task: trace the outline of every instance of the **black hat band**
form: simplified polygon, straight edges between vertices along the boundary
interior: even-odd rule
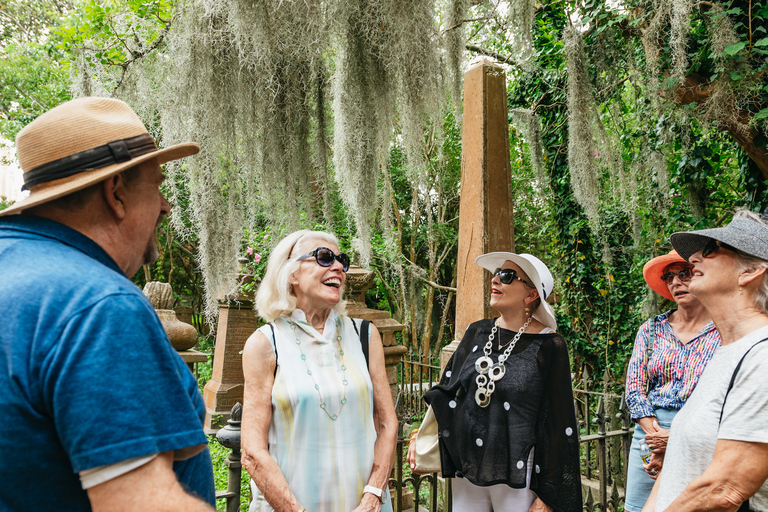
[[[103,168],[113,164],[125,162],[142,155],[159,150],[150,134],[146,133],[134,137],[113,141],[106,144],[67,156],[47,163],[32,169],[24,173],[24,183],[21,190],[27,190],[37,185],[65,178],[86,171]]]

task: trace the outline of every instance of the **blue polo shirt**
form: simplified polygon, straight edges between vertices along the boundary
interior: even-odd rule
[[[33,216],[18,215],[0,218],[0,417],[4,421],[0,442],[0,511],[91,511],[87,494],[81,487],[77,472],[127,459],[208,443],[202,428],[205,410],[195,379],[171,345],[151,304],[103,249],[84,235],[56,222]],[[207,450],[187,460],[174,463],[174,470],[183,486],[190,492],[214,504],[214,487],[210,454]]]

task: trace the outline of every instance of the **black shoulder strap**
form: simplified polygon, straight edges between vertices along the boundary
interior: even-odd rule
[[[744,360],[749,353],[755,346],[768,340],[768,337],[757,342],[746,351],[735,368],[728,386],[726,393],[724,397],[718,424],[718,429],[722,420],[725,403],[729,393],[733,387],[737,375]],[[748,499],[742,503],[737,512],[750,512],[751,510]]]
[[[751,350],[756,346],[761,343],[768,341],[768,337],[757,342],[751,347],[746,351],[735,368],[728,387],[724,398],[719,421],[718,427],[722,420],[723,413],[726,400],[728,395],[734,384],[737,375],[744,360]]]
[[[367,320],[363,320],[361,325],[360,334],[360,338],[362,349],[365,359],[367,368],[369,365],[369,326],[371,322]]]
[[[276,362],[275,366],[274,375],[272,376],[276,376],[277,367],[278,359],[278,354],[276,342],[275,331],[273,323],[268,324],[272,332],[272,337],[273,347],[275,354],[275,358]]]

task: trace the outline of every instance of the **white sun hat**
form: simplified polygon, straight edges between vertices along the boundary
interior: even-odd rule
[[[492,252],[477,257],[474,263],[492,273],[498,268],[501,268],[507,260],[517,264],[528,277],[539,293],[542,300],[538,308],[532,313],[532,317],[553,330],[558,330],[553,310],[546,301],[553,291],[554,283],[553,277],[547,266],[538,258],[530,254],[517,254],[509,252]]]

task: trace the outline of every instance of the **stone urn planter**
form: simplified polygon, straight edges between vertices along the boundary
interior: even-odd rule
[[[197,343],[198,339],[197,330],[192,325],[179,321],[173,308],[173,294],[171,285],[169,283],[157,282],[147,282],[143,291],[152,304],[174,349],[181,352],[193,348]]]

